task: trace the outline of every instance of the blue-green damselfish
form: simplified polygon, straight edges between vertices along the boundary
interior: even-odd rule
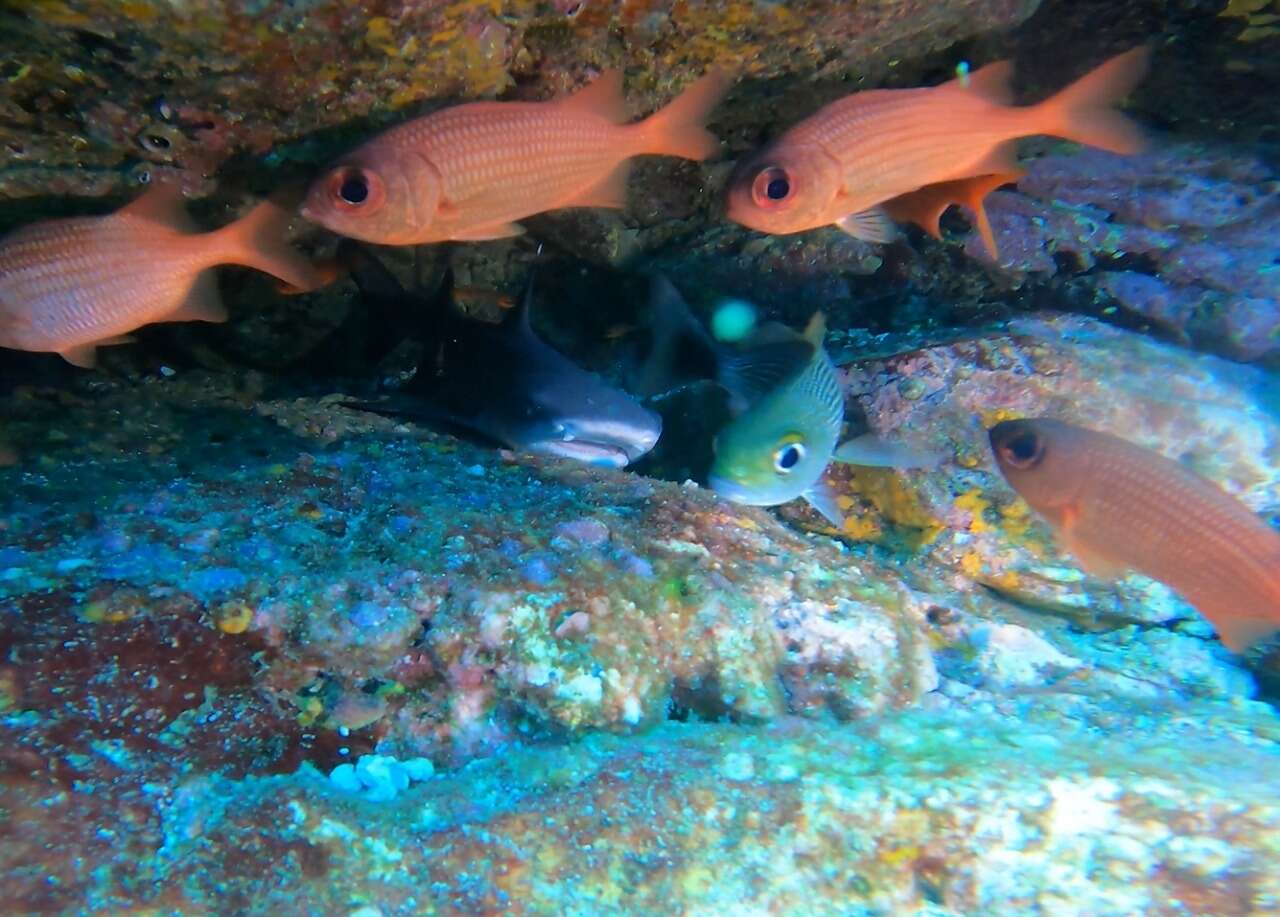
[[[817,311],[802,333],[777,323],[764,324],[736,347],[713,340],[691,315],[682,297],[664,277],[652,281],[651,304],[657,360],[676,351],[675,338],[683,338],[679,349],[688,351],[691,338],[712,355],[704,362],[714,367],[716,379],[729,394],[732,418],[715,437],[715,455],[707,485],[733,502],[771,507],[802,497],[836,527],[843,527],[843,515],[823,473],[832,459],[853,464],[900,468],[937,466],[937,458],[867,434],[839,445],[844,421],[844,395],[833,365],[824,348],[825,320]],[[649,377],[662,375],[650,365]]]

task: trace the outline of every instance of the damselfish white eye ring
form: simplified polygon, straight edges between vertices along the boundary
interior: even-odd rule
[[[806,453],[805,447],[800,443],[789,443],[778,449],[774,454],[774,468],[780,474],[790,474],[804,458]]]

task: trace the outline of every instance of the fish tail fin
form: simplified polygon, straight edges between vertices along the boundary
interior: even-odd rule
[[[1121,154],[1132,154],[1141,151],[1144,145],[1143,135],[1138,125],[1113,107],[1142,81],[1149,69],[1150,47],[1139,46],[1110,59],[1047,100],[1033,107],[1042,126],[1042,132]]]
[[[720,141],[705,128],[705,121],[732,85],[733,77],[724,71],[713,70],[685,90],[669,104],[635,126],[643,140],[640,152],[673,156],[698,161],[712,157],[721,150]]]
[[[289,244],[286,235],[292,214],[273,201],[267,200],[260,203],[241,219],[210,234],[210,254],[217,259],[212,263],[234,263],[260,270],[281,280],[296,292],[305,292],[319,288],[336,278],[335,272],[320,269]]]

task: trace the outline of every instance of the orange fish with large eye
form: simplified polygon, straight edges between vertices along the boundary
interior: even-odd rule
[[[110,215],[46,220],[23,227],[0,240],[0,346],[37,352],[56,352],[75,365],[92,368],[96,361],[96,347],[129,342],[128,333],[148,323],[187,321],[223,322],[228,316],[219,299],[216,279],[208,269],[225,263],[248,266],[277,277],[294,291],[311,290],[333,279],[289,246],[284,235],[291,215],[272,201],[263,201],[241,220],[213,232],[199,233],[185,212],[181,191],[171,185],[156,185],[130,204]]]
[[[727,75],[714,72],[703,77],[662,110],[637,123],[627,124],[620,71],[611,71],[570,97],[546,102],[480,102],[454,106],[392,128],[345,156],[311,187],[301,214],[337,233],[373,243],[404,245],[450,240],[483,240],[513,236],[524,232],[514,221],[545,211],[573,207],[624,208],[628,177],[632,157],[644,154],[670,155],[698,161],[715,154],[720,145],[702,124],[731,84]]]
[[[1107,579],[1131,569],[1169,585],[1211,622],[1225,645],[1238,652],[1280,628],[1280,536],[1241,502],[1167,457],[1117,437],[1046,418],[999,422],[988,433],[1000,471],[1018,494],[1052,525],[1083,570]]]
[[[995,244],[982,209],[982,197],[999,185],[1018,180],[1016,140],[1031,135],[1053,135],[1120,153],[1136,153],[1142,145],[1138,127],[1111,107],[1130,92],[1147,72],[1149,53],[1138,47],[1110,60],[1048,100],[1031,106],[1013,107],[1009,85],[1013,64],[1004,60],[935,88],[860,91],[826,106],[740,165],[730,182],[727,209],[730,220],[770,234],[791,234],[831,224],[864,241],[888,242],[897,234],[893,222],[915,222],[936,235],[938,215],[952,202],[971,208],[989,251],[995,258]]]

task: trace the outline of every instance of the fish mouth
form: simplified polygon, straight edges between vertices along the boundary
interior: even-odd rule
[[[618,469],[626,467],[632,459],[628,451],[617,445],[576,439],[571,441],[561,440],[551,440],[532,444],[527,447],[529,451],[570,459],[595,466]]]
[[[612,467],[623,467],[637,460],[652,450],[660,438],[662,427],[660,417],[646,411],[642,422],[627,422],[605,419],[563,421],[558,424],[559,442],[548,442],[553,452],[596,464],[606,464]]]
[[[729,478],[712,475],[708,477],[707,486],[718,495],[734,503],[745,505],[765,506],[776,505],[778,501],[774,501]]]

